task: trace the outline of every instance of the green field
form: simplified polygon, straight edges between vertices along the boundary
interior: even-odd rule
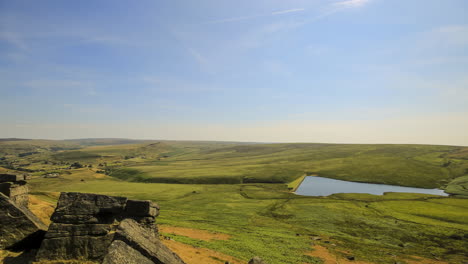
[[[202,229],[230,234],[232,238],[225,241],[203,241],[185,237],[166,234],[179,241],[192,245],[208,248],[246,260],[255,255],[261,256],[271,263],[321,263],[303,254],[311,249],[312,237],[320,236],[325,239],[314,243],[326,246],[337,252],[346,250],[351,252],[358,260],[365,260],[377,263],[394,263],[395,256],[403,258],[414,255],[447,260],[458,264],[467,253],[468,219],[468,200],[417,194],[389,194],[382,196],[350,194],[337,195],[326,198],[305,197],[297,196],[288,192],[286,186],[281,184],[204,185],[136,183],[121,181],[110,178],[81,181],[81,176],[74,180],[71,174],[65,179],[36,179],[31,181],[32,188],[36,194],[64,191],[86,192],[125,196],[137,199],[149,199],[158,202],[162,208],[159,223],[177,226]],[[466,237],[459,241],[458,236]]]
[[[270,263],[322,263],[319,259],[305,255],[314,244],[324,246],[336,254],[345,257],[351,255],[360,260],[376,263],[403,263],[412,256],[463,264],[468,255],[468,199],[463,199],[467,194],[468,148],[452,146],[394,145],[284,144],[251,144],[224,142],[127,142],[122,145],[105,145],[101,140],[99,146],[84,145],[79,142],[0,142],[0,158],[4,157],[3,168],[30,170],[35,177],[30,182],[33,193],[50,201],[52,192],[72,191],[109,194],[156,201],[162,208],[158,223],[176,226],[194,228],[230,234],[230,240],[204,241],[178,235],[164,234],[184,243],[215,250],[247,261],[253,256],[260,256]],[[382,196],[359,194],[338,194],[327,197],[306,197],[293,194],[288,190],[298,184],[298,177],[312,174],[338,179],[431,188],[440,187],[459,196],[443,197],[419,194],[390,193]],[[68,145],[71,149],[52,150],[46,146],[51,143]],[[80,169],[65,169],[75,161],[87,166]],[[59,178],[45,178],[41,176],[51,172],[59,172]],[[40,152],[20,157],[18,155],[26,152]],[[21,146],[21,151],[12,145]]]
[[[103,145],[105,141],[99,141],[99,146],[90,146],[90,140],[79,146],[79,141],[29,141],[0,142],[0,158],[4,158],[3,164],[16,168],[36,171],[58,169],[75,162],[100,167],[113,177],[128,181],[160,183],[204,184],[279,183],[288,183],[305,174],[315,174],[336,179],[427,188],[443,188],[456,178],[468,175],[468,148],[451,146],[409,145],[355,145],[331,144],[254,144],[223,142],[188,142],[158,141],[141,143],[137,141],[132,144],[114,145]],[[115,143],[115,140],[110,140],[109,144]],[[47,144],[54,147],[46,148]]]

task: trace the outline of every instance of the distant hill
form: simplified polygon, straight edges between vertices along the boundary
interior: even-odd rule
[[[30,139],[13,138],[0,138],[0,142],[7,141],[21,141],[32,140]]]
[[[90,146],[109,145],[113,145],[134,144],[139,144],[155,142],[157,140],[136,140],[132,139],[116,138],[87,138],[83,139],[70,139],[62,140],[66,142],[78,144],[84,146]]]

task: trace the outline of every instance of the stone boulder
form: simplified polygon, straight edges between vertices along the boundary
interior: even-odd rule
[[[9,198],[12,202],[21,207],[28,208],[29,198],[28,194],[29,190],[26,182],[27,176],[23,175],[9,174],[0,174],[0,193],[2,193]]]
[[[154,264],[154,262],[147,258],[139,252],[128,245],[121,241],[117,240],[113,241],[108,250],[108,253],[104,259],[103,264],[137,264],[135,263],[142,264]]]
[[[11,182],[24,181],[30,178],[26,175],[12,174],[0,174],[0,183],[5,182]]]
[[[138,253],[138,257],[139,261],[133,263],[153,263],[162,264],[175,263],[184,263],[177,254],[174,253],[163,244],[159,238],[158,234],[149,230],[134,220],[130,219],[125,219],[119,225],[110,248],[122,248],[124,244],[125,252],[133,252],[132,254]],[[115,260],[120,258],[123,253],[116,250],[109,250],[108,253],[104,259],[103,263],[108,264],[113,264],[128,263],[126,262],[116,262]]]
[[[55,211],[51,218],[52,222],[37,255],[37,259],[41,261],[68,260],[88,260],[101,263],[114,264],[139,263],[180,264],[184,263],[180,258],[161,243],[157,231],[155,220],[159,213],[159,206],[151,201],[128,200],[127,198],[102,195],[77,193],[62,193],[60,197]]]
[[[45,233],[47,226],[43,223],[30,211],[25,207],[19,206],[2,193],[0,193],[0,249],[19,250],[33,248],[38,248]]]
[[[127,200],[125,197],[114,197],[102,195],[75,193],[61,193],[56,209],[51,218],[53,223],[68,224],[110,224],[112,223],[123,214]]]
[[[268,264],[265,262],[260,258],[256,256],[257,257],[252,258],[248,263],[249,264]]]
[[[25,181],[21,181],[17,182],[6,182],[0,183],[0,193],[4,194],[6,196],[14,203],[18,206],[26,208],[28,207],[29,200],[29,196],[28,194],[29,190],[27,185]]]

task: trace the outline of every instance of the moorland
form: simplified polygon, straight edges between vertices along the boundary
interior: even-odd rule
[[[244,262],[254,256],[260,256],[270,263],[327,263],[327,257],[337,258],[342,263],[464,263],[468,255],[468,147],[423,145],[382,145],[283,143],[271,144],[255,143],[130,140],[120,139],[42,140],[0,139],[0,172],[28,173],[33,176],[29,183],[38,214],[46,220],[61,191],[97,193],[156,201],[163,209],[158,220],[164,236],[188,247],[211,250]],[[441,188],[452,195],[448,197],[422,194],[388,193],[382,196],[350,193],[319,197],[298,196],[293,192],[306,174],[344,180],[425,188]],[[223,239],[201,239],[183,232],[175,232],[176,228],[222,235]],[[224,259],[212,257],[213,263],[224,263]]]

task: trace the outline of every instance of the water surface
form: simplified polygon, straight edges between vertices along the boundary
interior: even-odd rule
[[[448,196],[443,190],[437,189],[428,189],[408,187],[380,184],[362,183],[338,180],[314,176],[307,176],[298,188],[295,193],[300,195],[309,196],[326,196],[337,193],[364,193],[377,195],[381,195],[386,192],[420,193],[437,195]]]

